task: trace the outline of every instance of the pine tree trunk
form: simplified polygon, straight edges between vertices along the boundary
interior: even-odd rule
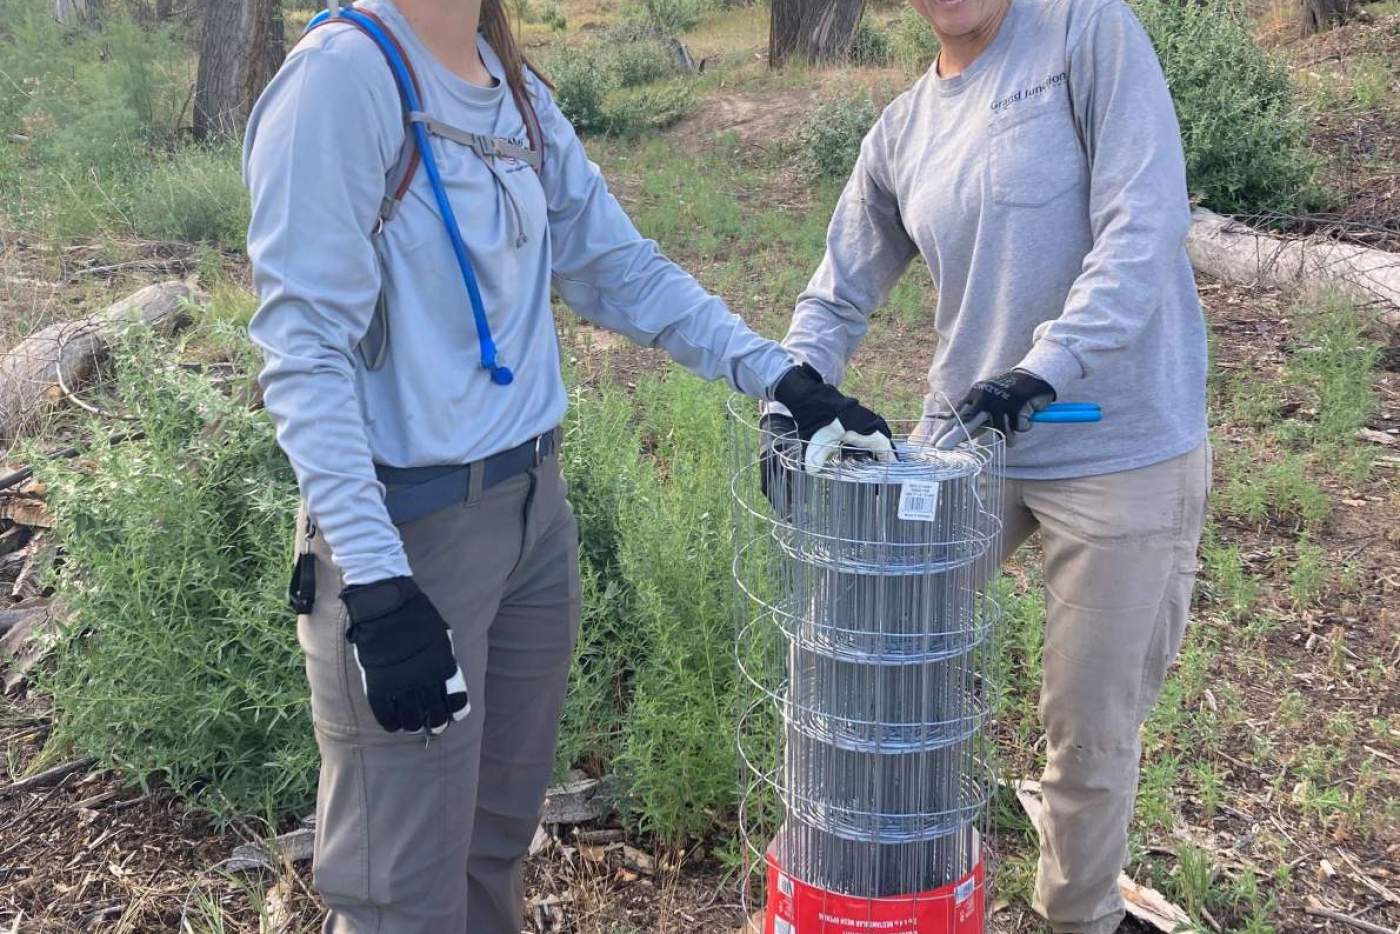
[[[197,71],[193,129],[195,138],[202,141],[221,136],[236,134],[241,127],[244,103],[244,87],[243,80],[247,42],[246,17],[248,0],[203,0],[204,14],[199,62]]]
[[[280,0],[249,0],[248,48],[247,63],[244,77],[242,118],[246,118],[262,92],[281,66],[284,56],[284,27]]]
[[[1305,37],[1328,30],[1342,23],[1351,9],[1350,0],[1299,0],[1299,31],[1301,36]]]
[[[87,21],[90,17],[89,3],[84,0],[54,0],[52,7],[55,20],[62,25],[68,27],[76,26]]]
[[[280,66],[284,53],[284,30],[279,0],[204,0],[204,20],[195,96],[194,133],[196,140],[239,134],[255,101]]]
[[[770,24],[770,67],[779,68],[794,56],[811,63],[839,61],[846,57],[864,8],[865,0],[772,0],[772,12]]]

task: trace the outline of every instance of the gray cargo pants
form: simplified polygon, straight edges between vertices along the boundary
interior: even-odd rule
[[[322,759],[318,792],[314,884],[329,909],[324,931],[345,934],[518,934],[522,926],[522,861],[534,833],[552,765],[566,683],[579,618],[578,533],[555,455],[545,459],[538,467],[481,493],[476,486],[465,501],[399,527],[416,581],[449,623],[470,694],[472,713],[427,744],[423,736],[384,732],[373,718],[345,635],[347,614],[338,596],[343,583],[320,536],[312,535],[310,546],[317,559],[317,598],[313,612],[298,619],[298,638],[305,652],[315,732]]]

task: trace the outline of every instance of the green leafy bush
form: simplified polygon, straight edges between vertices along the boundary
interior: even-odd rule
[[[241,245],[245,239],[249,221],[249,200],[240,174],[238,145],[232,142],[212,148],[186,147],[156,163],[140,181],[131,213],[131,226],[137,234],[151,239]]]
[[[890,28],[889,43],[892,58],[899,67],[911,72],[922,72],[930,66],[937,56],[940,47],[937,38],[928,22],[911,7],[906,5]]]
[[[846,177],[851,171],[858,157],[862,140],[877,118],[878,112],[868,95],[860,94],[855,96],[839,97],[819,106],[802,125],[799,131],[799,145],[800,157],[806,168],[816,177],[826,179]]]
[[[42,684],[53,696],[56,736],[142,782],[161,774],[176,791],[217,815],[274,814],[306,806],[313,796],[316,755],[307,718],[306,686],[293,623],[285,606],[284,584],[291,553],[290,522],[298,501],[294,482],[266,415],[216,390],[203,374],[181,368],[170,347],[134,331],[118,352],[122,405],[136,415],[143,439],[93,447],[81,461],[37,461],[65,552],[64,568],[55,578],[58,599],[70,612],[56,660]],[[111,432],[109,426],[94,426],[97,438]]]
[[[1248,21],[1230,0],[1208,0],[1198,3],[1169,3],[1141,0],[1133,4],[1159,55],[1180,119],[1191,192],[1216,211],[1238,214],[1261,212],[1302,213],[1317,207],[1320,195],[1312,184],[1317,161],[1308,148],[1308,124],[1295,99],[1294,91],[1285,63],[1253,42]]]
[[[609,92],[618,88],[617,78],[594,56],[565,53],[554,58],[549,70],[555,89],[555,100],[564,116],[581,132],[605,130],[607,126],[605,100]]]
[[[571,498],[580,523],[584,616],[562,731],[560,767],[588,762],[618,776],[619,804],[634,826],[672,840],[707,833],[734,808],[736,766],[732,736],[737,686],[731,627],[728,530],[730,511],[725,466],[724,388],[679,375],[643,380],[634,400],[615,387],[575,394],[564,453]]]
[[[661,84],[639,84],[654,72],[655,60],[647,63],[643,52],[621,64],[618,53],[579,54],[566,51],[558,55],[548,69],[555,84],[555,98],[562,112],[579,131],[625,136],[669,125],[690,111],[694,103],[694,89],[683,79]],[[641,46],[640,41],[628,45]]]
[[[139,26],[116,14],[105,18],[101,28],[63,29],[40,7],[11,0],[0,0],[7,30],[0,43],[0,131],[1,196],[12,218],[45,236],[69,238],[113,231],[131,234],[130,215],[140,196],[153,154],[173,145],[191,80],[189,57],[175,35],[168,29]]]
[[[861,19],[854,34],[849,52],[849,58],[852,63],[865,66],[883,66],[889,61],[891,52],[890,41],[886,33],[873,24],[868,16]]]
[[[635,25],[653,36],[661,38],[676,36],[694,28],[705,14],[716,8],[712,0],[633,0],[623,11],[624,22]]]
[[[670,51],[662,41],[652,38],[643,38],[632,41],[621,42],[607,46],[608,51],[607,60],[616,74],[619,84],[625,88],[648,84],[676,75],[678,71],[675,60]]]

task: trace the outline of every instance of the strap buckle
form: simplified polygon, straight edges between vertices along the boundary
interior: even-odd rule
[[[532,463],[532,468],[539,467],[543,460],[542,448],[546,434],[537,435],[533,442]]]

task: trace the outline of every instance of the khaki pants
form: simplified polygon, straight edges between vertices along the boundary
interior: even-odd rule
[[[567,676],[579,619],[578,533],[555,456],[535,469],[424,518],[400,526],[415,580],[451,625],[457,657],[466,675],[472,713],[435,739],[382,731],[369,710],[359,673],[345,639],[346,611],[337,596],[343,584],[319,535],[310,542],[317,559],[317,601],[312,613],[299,619],[299,639],[305,651],[314,725],[322,760],[318,793],[314,883],[329,909],[324,931],[345,934],[516,934],[522,928],[522,861],[534,833],[552,765]]]
[[[1014,480],[1006,484],[1004,559],[1037,528],[1041,531],[1047,604],[1040,714],[1048,739],[1048,763],[1042,778],[1044,809],[1035,905],[1057,932],[1108,934],[1123,920],[1124,904],[1116,880],[1126,861],[1128,832],[1136,795],[1140,755],[1139,729],[1157,698],[1169,666],[1179,650],[1187,623],[1211,470],[1208,444],[1149,467],[1098,476],[1050,481]]]

